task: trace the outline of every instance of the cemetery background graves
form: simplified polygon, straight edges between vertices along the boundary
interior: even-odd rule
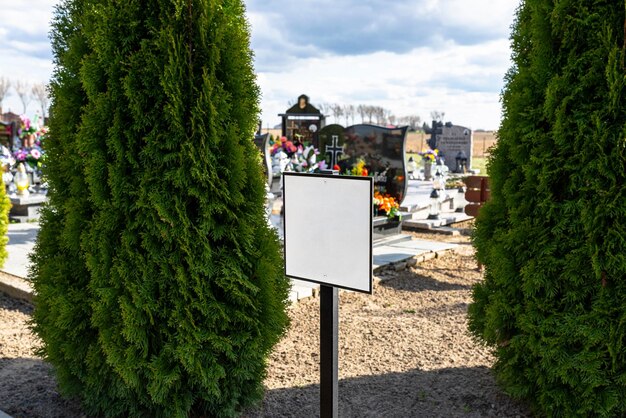
[[[44,145],[48,131],[48,127],[43,124],[43,119],[36,115],[32,121],[25,115],[17,117],[6,114],[2,117],[8,116],[5,122],[0,121],[0,164],[2,168],[2,177],[6,192],[10,199],[11,205],[10,215],[11,221],[18,222],[36,221],[39,217],[39,210],[42,204],[46,202],[47,186],[42,180],[42,169],[45,159],[45,149]]]

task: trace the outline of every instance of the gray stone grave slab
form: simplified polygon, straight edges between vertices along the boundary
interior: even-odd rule
[[[463,222],[474,218],[461,212],[455,212],[453,213],[448,213],[440,214],[440,219],[418,219],[406,220],[403,224],[403,228],[408,229],[424,229],[428,230],[461,222]]]
[[[416,240],[412,240],[414,241],[401,242],[391,245],[391,247],[397,250],[412,250],[426,252],[435,252],[453,249],[459,246],[454,244],[432,241]]]
[[[15,195],[9,195],[12,206],[9,214],[11,218],[21,222],[39,220],[39,212],[41,205],[47,201],[47,197],[45,194],[37,193],[32,193],[27,196]]]
[[[29,254],[32,250],[35,244],[36,238],[39,231],[39,224],[35,223],[19,223],[17,224],[9,224],[7,234],[9,241],[6,247],[8,254],[7,259],[2,270],[3,271],[18,277],[26,278],[28,275],[28,271],[30,263]]]
[[[409,259],[418,255],[423,254],[430,251],[419,249],[415,249],[396,246],[382,246],[376,248],[374,252],[374,264],[380,266],[388,264],[391,264]]]
[[[289,300],[294,302],[308,297],[312,297],[317,292],[319,288],[318,284],[295,279],[291,279],[292,286],[290,291]]]

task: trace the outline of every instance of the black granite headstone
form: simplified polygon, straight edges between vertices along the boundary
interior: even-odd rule
[[[317,146],[320,152],[319,160],[325,160],[328,168],[332,168],[334,164],[338,165],[342,174],[348,172],[361,158],[364,162],[369,175],[373,176],[376,190],[383,194],[388,194],[395,198],[398,203],[402,203],[405,197],[407,188],[407,172],[405,162],[405,142],[407,127],[395,128],[387,128],[371,125],[360,124],[345,128],[340,125],[335,124],[324,127],[319,133],[319,142]]]
[[[284,113],[279,115],[282,120],[282,135],[297,145],[301,144],[317,142],[317,134],[324,125],[325,116],[320,111],[320,110],[311,104],[307,95],[302,94],[298,97],[297,102]]]
[[[266,176],[268,185],[271,186],[272,184],[272,166],[270,153],[269,140],[269,134],[259,134],[255,135],[254,142],[261,152],[261,156],[263,161],[264,172]]]

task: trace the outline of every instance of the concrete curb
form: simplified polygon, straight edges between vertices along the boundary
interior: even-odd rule
[[[24,300],[30,303],[33,303],[33,289],[31,285],[27,280],[4,271],[0,270],[0,291],[7,294],[11,297]],[[0,418],[4,418],[1,414]]]

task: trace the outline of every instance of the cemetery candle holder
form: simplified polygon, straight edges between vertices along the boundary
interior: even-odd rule
[[[457,190],[458,193],[456,198],[453,200],[456,202],[456,206],[455,211],[460,213],[464,211],[465,204],[464,200],[465,194],[466,189],[462,186],[459,186]]]
[[[437,190],[441,190],[445,188],[445,183],[441,174],[439,170],[437,168],[437,170],[434,177],[433,184],[433,188]]]
[[[441,201],[440,203],[440,194],[437,188],[433,188],[430,197],[430,201],[429,214],[427,219],[434,220],[439,219]]]
[[[27,174],[23,163],[19,163],[16,175],[14,177],[14,181],[17,191],[18,195],[26,196],[30,195],[28,189],[30,185],[29,178]]]
[[[433,179],[432,172],[432,160],[426,158],[423,160],[424,168],[424,180],[428,181],[429,180]]]

